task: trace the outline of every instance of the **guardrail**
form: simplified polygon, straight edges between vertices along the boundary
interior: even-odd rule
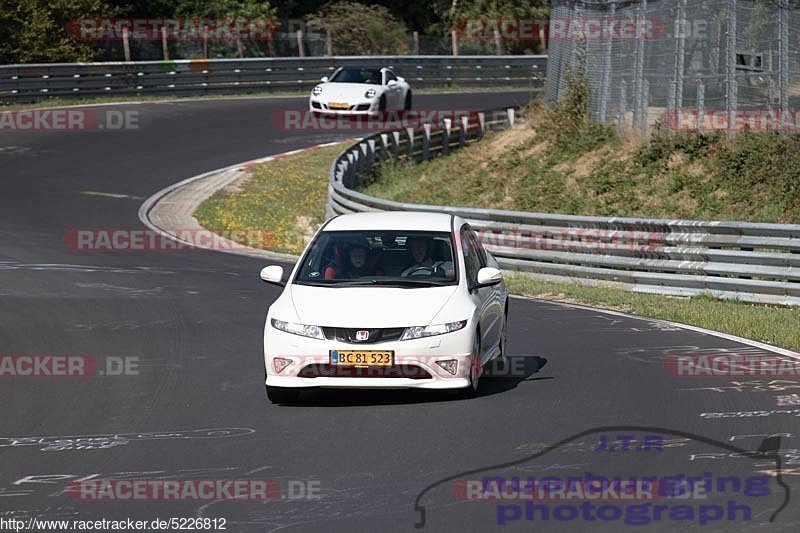
[[[610,283],[632,291],[685,296],[708,293],[716,297],[771,304],[800,305],[800,225],[711,221],[592,217],[401,203],[368,196],[352,189],[367,180],[383,160],[397,159],[417,162],[442,155],[480,139],[487,128],[502,128],[514,124],[515,110],[510,108],[473,114],[457,123],[430,124],[419,130],[410,129],[377,133],[364,138],[344,151],[331,165],[327,208],[328,216],[342,213],[385,210],[450,212],[467,219],[477,231],[484,245],[505,269],[523,272],[554,281],[570,280],[586,283]]]
[[[510,86],[530,88],[542,88],[546,69],[547,56],[345,56],[294,58],[262,58],[89,63],[25,64],[0,66],[0,101],[33,101],[52,96],[78,96],[104,94],[114,95],[235,92],[259,90],[309,90],[324,76],[341,66],[355,65],[393,68],[399,76],[405,77],[414,88],[434,87],[451,85],[463,87]]]

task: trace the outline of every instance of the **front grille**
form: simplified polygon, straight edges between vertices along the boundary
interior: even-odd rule
[[[370,105],[372,105],[368,103],[366,104],[359,104],[356,108],[357,111],[366,111],[370,109]]]
[[[324,334],[328,340],[350,343],[361,344],[370,344],[390,341],[399,340],[402,335],[405,328],[375,328],[371,329],[323,327]],[[364,340],[357,340],[357,331],[368,331],[368,338]]]
[[[314,363],[306,366],[299,372],[298,377],[305,378],[331,377],[344,378],[397,378],[420,379],[431,379],[432,376],[424,369],[416,365],[402,364],[389,367],[362,367],[334,365],[327,363]]]
[[[322,107],[319,102],[314,101],[313,100],[311,104],[313,108],[318,109],[322,109]]]

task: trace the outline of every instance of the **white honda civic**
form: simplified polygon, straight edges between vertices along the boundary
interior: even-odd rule
[[[460,217],[445,214],[416,212],[377,212],[340,215],[329,220],[320,228],[285,282],[282,266],[268,266],[261,271],[262,280],[285,287],[268,311],[264,332],[264,353],[267,395],[274,404],[295,401],[303,388],[398,388],[451,389],[467,397],[475,392],[485,364],[505,356],[508,302],[508,292],[495,259],[482,247],[473,229]]]
[[[339,67],[330,77],[323,77],[320,83],[313,88],[309,101],[309,110],[315,113],[356,115],[361,114],[374,114],[381,111],[395,109],[412,109],[412,93],[409,85],[404,78],[396,76],[390,68]]]

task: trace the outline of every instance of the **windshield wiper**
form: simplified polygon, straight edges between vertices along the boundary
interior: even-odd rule
[[[372,283],[376,285],[388,285],[411,286],[444,286],[450,284],[447,282],[439,281],[408,279],[396,279],[394,280],[372,280]]]

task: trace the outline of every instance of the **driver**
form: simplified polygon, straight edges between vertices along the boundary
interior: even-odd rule
[[[424,275],[422,274],[432,275],[436,274],[444,276],[448,278],[452,278],[454,274],[454,267],[452,261],[434,261],[431,256],[433,245],[433,239],[422,237],[408,237],[408,248],[414,263],[402,272],[400,276]]]

